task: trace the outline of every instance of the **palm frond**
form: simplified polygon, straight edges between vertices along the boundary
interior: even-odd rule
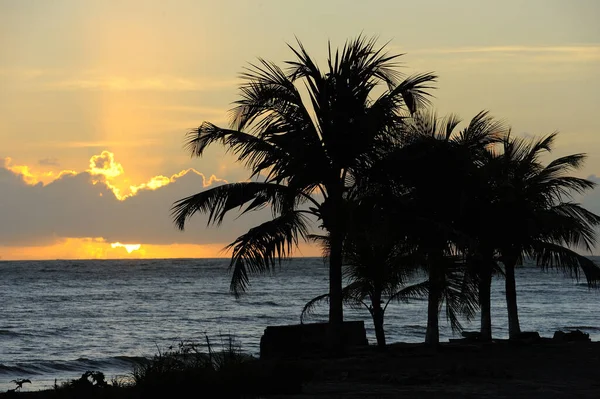
[[[390,94],[390,96],[394,96],[401,95],[405,105],[412,115],[420,109],[426,108],[430,103],[431,94],[427,91],[437,88],[431,84],[437,82],[437,75],[430,72],[413,75],[409,77],[399,84]]]
[[[328,302],[329,298],[329,293],[327,293],[318,296],[312,299],[305,304],[301,312],[300,319],[300,324],[303,324],[306,318],[310,316],[314,311],[314,309],[319,303],[324,302],[322,301]]]
[[[414,299],[418,299],[426,297],[429,290],[430,285],[428,280],[422,282],[405,287],[391,295],[386,302],[383,309],[385,313],[385,311],[390,302],[394,301],[406,303]]]
[[[312,127],[310,116],[302,101],[301,96],[293,81],[274,63],[259,58],[259,64],[251,64],[241,76],[246,82],[240,87],[241,99],[235,102],[236,106],[231,111],[231,126],[238,130],[243,130],[253,125],[257,135],[263,138],[274,134],[286,132],[291,128],[295,129]]]
[[[360,282],[356,282],[348,285],[342,289],[342,296],[344,304],[354,307],[359,306],[363,306],[369,309],[369,308],[364,301],[364,297],[360,293],[361,291]],[[323,302],[329,303],[330,293],[326,293],[318,296],[312,299],[305,304],[301,312],[300,319],[300,323],[303,324],[306,318],[312,315],[317,305]]]
[[[238,297],[245,291],[249,283],[249,273],[263,273],[271,270],[285,258],[289,257],[293,248],[298,245],[299,239],[306,239],[308,232],[306,216],[297,211],[288,211],[280,216],[252,228],[225,248],[232,250],[232,256],[229,268],[232,270],[231,291]]]
[[[564,202],[557,205],[542,213],[540,218],[544,224],[542,227],[547,236],[556,242],[561,242],[565,245],[570,245],[581,248],[591,253],[596,243],[597,239],[596,229],[600,224],[600,217],[592,212],[582,207],[579,203]]]
[[[383,126],[391,127],[391,123],[399,124],[406,117],[425,109],[430,103],[429,99],[432,95],[428,91],[435,89],[434,83],[436,83],[438,78],[436,74],[430,72],[413,75],[408,77],[391,90],[384,93],[372,104],[370,111],[375,122],[383,117]],[[405,106],[408,114],[400,113]],[[393,113],[389,112],[392,109]]]
[[[503,121],[497,120],[490,116],[487,111],[481,111],[474,117],[472,119],[467,127],[461,131],[456,140],[466,147],[474,149],[479,148],[486,148],[488,145],[500,142],[504,136],[506,136],[508,132],[508,128]]]
[[[478,286],[478,278],[467,270],[463,262],[460,258],[453,256],[448,256],[443,258],[443,264],[439,266],[443,267],[443,277],[444,281],[441,285],[442,289],[440,299],[440,308],[445,302],[445,309],[446,317],[450,324],[453,331],[458,331],[462,330],[462,324],[460,323],[459,316],[465,317],[467,320],[471,320],[475,315],[479,307]]]
[[[236,130],[226,129],[221,128],[209,122],[205,122],[197,128],[189,131],[186,136],[184,147],[192,156],[201,157],[207,147],[214,143],[220,142],[225,148],[227,152],[231,152],[238,157],[238,161],[251,168],[254,176],[269,168],[281,160],[287,158],[286,152],[282,149],[271,143],[253,135]]]
[[[546,166],[545,170],[549,173],[564,173],[575,170],[580,169],[585,161],[588,155],[581,153],[578,154],[573,154],[561,157],[556,159],[552,161]]]
[[[289,187],[272,183],[256,182],[242,182],[240,183],[231,183],[215,187],[182,199],[174,203],[171,212],[174,221],[179,230],[184,230],[185,224],[196,212],[208,214],[208,225],[213,224],[220,225],[228,212],[236,208],[242,208],[244,204],[252,201],[242,213],[261,208],[270,203],[274,214],[281,214],[285,209],[293,207],[298,199]]]
[[[536,260],[536,264],[543,270],[556,269],[561,271],[565,274],[579,281],[582,271],[586,279],[587,283],[590,288],[596,288],[600,287],[600,268],[590,259],[560,245],[552,243],[538,241],[534,243],[528,251],[528,255]]]
[[[328,235],[310,234],[307,236],[307,240],[314,243],[320,247],[321,247],[322,253],[323,258],[326,259],[329,257],[331,248],[330,244],[330,240]]]

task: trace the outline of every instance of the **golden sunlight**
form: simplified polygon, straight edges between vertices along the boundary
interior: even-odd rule
[[[114,244],[122,244],[118,243],[110,244],[102,237],[85,237],[81,238],[64,238],[51,245],[31,247],[27,246],[17,247],[0,246],[0,256],[4,260],[69,259],[128,259],[137,258],[141,259],[192,258],[211,258],[230,257],[231,253],[223,249],[228,243],[196,244],[168,244],[158,245],[154,244],[144,245],[130,253],[119,246],[113,248]],[[294,256],[312,256],[317,257],[321,255],[320,249],[302,242],[294,252]]]
[[[114,154],[110,152],[105,150],[99,155],[95,155],[90,158],[90,166],[89,173],[96,175],[103,175],[109,178],[115,178],[123,174],[124,170],[121,164],[115,161]]]
[[[125,250],[129,253],[131,253],[140,249],[141,245],[142,244],[123,244],[119,242],[115,242],[117,243],[111,243],[111,248],[125,248]]]
[[[122,201],[137,194],[140,190],[155,190],[174,182],[179,178],[189,173],[194,173],[203,177],[203,186],[207,187],[215,183],[226,183],[228,182],[213,175],[206,177],[200,172],[192,168],[189,168],[169,176],[160,175],[149,178],[146,182],[138,184],[130,184],[128,179],[125,176],[125,170],[121,163],[117,162],[114,153],[104,150],[100,154],[92,156],[89,161],[89,169],[84,170],[91,175],[93,184],[104,184],[114,195],[116,199]],[[34,185],[40,183],[46,185],[66,175],[75,175],[79,173],[72,170],[63,170],[59,172],[49,171],[34,171],[30,166],[24,165],[16,165],[10,157],[3,159],[4,168],[9,170],[14,173],[21,176],[24,182],[30,185]]]
[[[66,175],[73,175],[78,174],[74,171],[70,170],[63,170],[58,173],[51,171],[36,173],[27,165],[14,165],[11,157],[7,157],[3,159],[4,168],[22,177],[24,182],[30,185],[34,185],[38,183],[47,184]]]

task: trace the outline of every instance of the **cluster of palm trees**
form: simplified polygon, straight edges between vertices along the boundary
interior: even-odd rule
[[[545,164],[542,159],[551,149],[557,134],[531,140],[513,137],[503,123],[498,122],[483,111],[458,132],[458,117],[439,118],[426,110],[436,77],[432,72],[404,77],[396,71],[398,55],[389,55],[372,40],[360,36],[337,51],[330,51],[325,71],[320,69],[301,44],[291,48],[296,58],[284,69],[264,59],[246,69],[229,130],[206,122],[187,134],[187,148],[193,156],[201,156],[208,145],[220,143],[250,169],[251,181],[221,185],[177,201],[172,208],[174,221],[181,230],[196,212],[208,213],[210,223],[220,224],[229,211],[241,208],[243,213],[271,207],[272,219],[250,229],[227,247],[231,250],[232,290],[238,296],[248,287],[250,274],[271,271],[302,240],[316,240],[324,246],[329,262],[329,292],[306,304],[306,313],[320,300],[328,299],[331,342],[341,342],[344,302],[364,303],[372,315],[379,345],[386,345],[382,317],[389,302],[426,295],[428,302],[426,343],[439,343],[439,314],[445,304],[446,314],[454,328],[460,328],[459,316],[470,318],[481,311],[481,340],[491,340],[490,287],[494,275],[505,275],[510,338],[520,335],[514,270],[524,257],[532,257],[540,268],[558,268],[578,278],[582,273],[592,287],[600,281],[600,269],[589,259],[577,253],[576,249],[591,250],[595,243],[595,227],[600,224],[600,218],[574,202],[572,197],[594,187],[593,182],[568,175],[583,164],[583,153],[562,157]],[[415,274],[426,276],[419,284],[406,285]],[[324,234],[312,234],[315,220]]]

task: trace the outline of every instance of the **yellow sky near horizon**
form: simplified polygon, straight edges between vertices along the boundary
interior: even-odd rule
[[[391,52],[407,53],[401,59],[405,73],[435,71],[440,77],[433,103],[439,114],[457,113],[466,121],[484,108],[513,126],[515,134],[535,135],[561,131],[554,156],[583,152],[590,154],[581,176],[600,176],[600,119],[595,116],[600,103],[600,24],[600,3],[594,0],[508,0],[499,2],[428,0],[420,2],[391,0],[360,2],[307,0],[303,2],[227,0],[219,1],[100,0],[80,1],[0,0],[0,160],[0,169],[22,176],[22,183],[0,173],[0,257],[7,259],[110,257],[213,257],[240,233],[233,227],[205,231],[203,222],[197,220],[192,233],[176,231],[168,219],[170,203],[216,182],[246,180],[247,172],[215,145],[202,159],[191,159],[182,147],[185,132],[206,120],[222,125],[227,123],[227,111],[236,99],[238,77],[244,66],[260,57],[282,64],[293,57],[286,44],[298,37],[321,63],[325,60],[328,38],[334,47],[359,34],[378,36]],[[69,204],[65,209],[34,202],[31,196]],[[123,247],[111,248],[113,242],[142,245],[139,250],[128,253]],[[109,168],[97,174],[89,163],[93,158]],[[320,249],[303,245],[302,255],[320,256]],[[590,209],[600,211],[600,195],[589,198]],[[116,195],[116,201],[93,202],[110,191]],[[163,224],[152,224],[148,219],[159,214]],[[252,226],[241,221],[240,231]],[[92,218],[90,208],[102,214]],[[17,227],[18,216],[27,221]]]

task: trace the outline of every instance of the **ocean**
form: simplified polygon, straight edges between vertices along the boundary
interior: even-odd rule
[[[26,261],[0,261],[0,393],[15,387],[10,381],[17,378],[29,378],[33,383],[24,385],[24,391],[51,387],[56,378],[59,382],[78,377],[87,370],[104,372],[109,377],[131,373],[135,361],[142,357],[149,357],[183,341],[203,342],[207,335],[217,348],[231,334],[244,352],[258,356],[260,338],[266,326],[299,323],[301,309],[308,300],[328,290],[328,271],[321,258],[297,258],[285,263],[272,275],[252,276],[249,292],[238,300],[229,293],[228,259],[86,260]],[[600,291],[588,289],[584,281],[577,282],[558,273],[544,273],[531,265],[517,269],[517,284],[521,326],[523,331],[539,331],[541,335],[551,337],[556,330],[582,329],[594,340],[600,339]],[[416,300],[409,303],[391,303],[386,312],[385,325],[388,342],[423,342],[426,323],[426,300]],[[507,319],[502,278],[495,278],[492,301],[493,333],[495,338],[507,338]],[[346,308],[346,320],[365,320],[369,343],[376,343],[368,310]],[[322,304],[308,321],[327,321],[327,304]],[[452,332],[442,313],[441,320],[441,340],[452,338]],[[478,330],[478,320],[465,324],[466,329]]]

